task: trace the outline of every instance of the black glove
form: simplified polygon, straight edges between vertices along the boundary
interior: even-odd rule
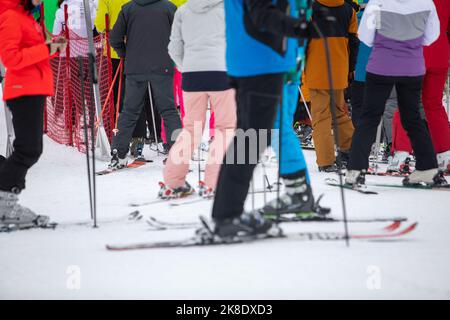
[[[360,10],[361,9],[359,4],[354,2],[355,1],[350,0],[346,0],[344,1],[351,5],[356,12],[357,14]]]

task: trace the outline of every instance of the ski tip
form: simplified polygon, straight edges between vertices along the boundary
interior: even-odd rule
[[[416,229],[418,225],[418,222],[416,222],[412,224],[404,231],[406,232],[410,232]]]
[[[397,220],[395,220],[395,221],[383,229],[388,232],[392,232],[398,229],[401,225],[401,221]]]

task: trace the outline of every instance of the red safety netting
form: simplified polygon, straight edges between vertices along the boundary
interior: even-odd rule
[[[66,52],[58,57],[51,60],[51,64],[54,76],[55,96],[47,98],[46,119],[46,134],[58,143],[77,147],[79,151],[85,152],[83,109],[86,105],[87,117],[87,125],[90,129],[90,114],[95,115],[95,124],[98,124],[97,113],[94,100],[91,104],[91,92],[93,91],[90,80],[87,38],[82,38],[69,30],[65,30],[63,35],[69,40]],[[107,55],[107,34],[104,33],[94,37],[95,52],[103,123],[107,135],[111,141],[115,120],[114,97],[107,98],[112,82],[112,69],[111,62]],[[79,61],[81,57],[85,79],[80,79]],[[82,86],[85,91],[85,100],[82,102]]]

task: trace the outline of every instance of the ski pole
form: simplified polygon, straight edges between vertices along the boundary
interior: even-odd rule
[[[307,113],[310,120],[312,121],[312,116],[308,107],[307,103],[306,103],[304,95],[301,89],[301,86],[299,86],[298,89],[301,96],[302,101]]]
[[[330,90],[330,109],[332,117],[333,123],[334,138],[336,147],[339,149],[339,133],[337,121],[336,109],[334,95],[334,86],[332,76],[332,67],[330,51],[328,40],[328,38],[324,36],[317,23],[313,19],[311,22],[313,26],[320,38],[324,41],[324,45],[326,57],[327,71],[328,75],[328,79]],[[350,241],[348,228],[347,213],[346,207],[344,185],[343,178],[343,174],[341,169],[341,163],[340,158],[337,159],[339,168],[338,172],[341,197],[343,213],[343,218],[345,234],[345,240],[347,247],[350,245]],[[335,17],[329,16],[327,11],[326,13],[322,11],[322,14],[326,15],[327,22],[330,22],[336,19]]]
[[[155,118],[155,114],[152,96],[151,86],[149,82],[148,83],[148,90],[150,103],[152,118],[154,133],[155,140],[157,152],[158,157],[159,155],[159,143],[157,133],[156,122]]]
[[[93,219],[94,212],[93,205],[93,199],[91,179],[91,172],[89,154],[89,140],[88,135],[87,122],[85,94],[85,78],[83,62],[83,57],[79,56],[78,59],[79,71],[79,75],[81,90],[81,103],[83,115],[83,122],[84,140],[86,151],[85,149],[86,157],[87,170],[88,178],[88,183],[89,195],[90,207],[91,219]]]

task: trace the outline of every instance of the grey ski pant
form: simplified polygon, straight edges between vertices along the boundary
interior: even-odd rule
[[[132,135],[143,109],[146,95],[149,95],[148,84],[150,84],[154,104],[155,112],[159,112],[164,122],[165,132],[169,148],[172,146],[182,126],[180,116],[175,106],[173,94],[173,75],[161,75],[153,74],[143,76],[127,75],[126,80],[125,98],[122,112],[120,114],[118,124],[118,134],[113,137],[112,146],[112,150],[117,149],[120,158],[124,158],[127,154],[129,150],[129,145]]]

